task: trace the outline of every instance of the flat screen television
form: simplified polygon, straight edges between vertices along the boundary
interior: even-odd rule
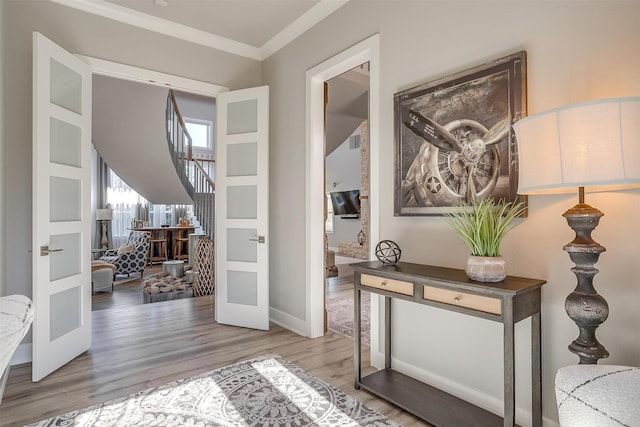
[[[330,192],[334,215],[338,215],[344,218],[358,218],[360,213],[360,190],[351,190],[347,191]]]

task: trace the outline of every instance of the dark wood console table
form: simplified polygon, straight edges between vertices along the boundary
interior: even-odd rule
[[[518,321],[531,317],[532,426],[542,427],[541,330],[541,287],[547,281],[509,276],[499,283],[483,283],[470,280],[462,270],[400,262],[394,266],[383,266],[379,261],[350,264],[354,271],[355,295],[354,319],[355,339],[355,389],[362,388],[391,402],[409,412],[438,427],[485,426],[515,426],[515,372],[514,327]],[[503,323],[504,381],[504,418],[392,369],[391,362],[391,299],[400,299]],[[365,377],[361,377],[361,294],[362,290],[385,296],[385,326],[384,350],[385,368]]]

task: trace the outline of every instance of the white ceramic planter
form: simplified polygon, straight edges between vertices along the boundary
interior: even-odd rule
[[[466,262],[465,272],[470,279],[483,282],[501,282],[506,276],[506,262],[502,256],[492,257],[486,257],[470,255]]]

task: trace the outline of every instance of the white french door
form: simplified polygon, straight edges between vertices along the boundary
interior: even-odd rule
[[[33,280],[32,285],[35,314],[33,325],[33,352],[32,381],[38,381],[88,349],[91,344],[90,211],[91,162],[90,157],[91,117],[91,72],[90,67],[39,33],[33,32],[33,185],[32,256]]]
[[[269,238],[268,234],[269,218],[269,185],[268,112],[269,92],[266,86],[222,93],[217,96],[217,115],[216,166],[216,237],[216,303],[215,316],[218,323],[265,330],[269,330]]]

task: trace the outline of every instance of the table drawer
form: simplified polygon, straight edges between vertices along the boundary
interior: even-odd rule
[[[474,310],[486,312],[498,315],[501,314],[501,299],[454,291],[430,286],[423,286],[423,299],[429,300],[466,308]]]
[[[368,287],[376,288],[387,291],[406,295],[413,296],[414,288],[413,283],[398,280],[363,274],[361,276],[361,284]]]

